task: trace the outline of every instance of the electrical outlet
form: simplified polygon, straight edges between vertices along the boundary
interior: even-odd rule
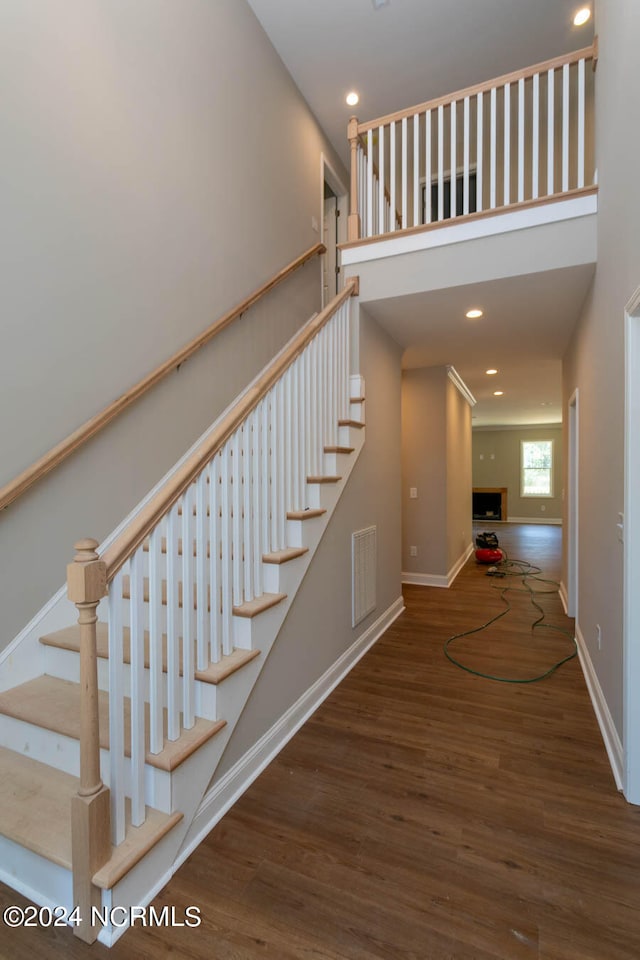
[[[410,546],[410,556],[413,557],[417,557],[418,553],[418,549],[417,546]]]
[[[418,498],[418,494],[417,489],[416,487],[411,487],[409,491],[409,498],[412,499],[416,499]]]
[[[546,510],[546,506],[542,504],[540,508],[541,512],[545,512]]]
[[[596,635],[597,649],[600,651],[602,647],[602,634],[601,627],[598,623],[596,626]]]

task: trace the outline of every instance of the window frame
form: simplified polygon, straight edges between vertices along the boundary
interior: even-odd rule
[[[554,471],[555,461],[554,438],[541,438],[534,440],[520,440],[520,496],[524,499],[552,499],[554,496]],[[525,444],[546,443],[550,444],[550,467],[548,468],[549,476],[549,493],[529,493],[525,492],[525,451]]]

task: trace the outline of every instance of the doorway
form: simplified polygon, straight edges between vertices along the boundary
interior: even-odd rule
[[[347,191],[337,174],[323,154],[321,160],[321,222],[322,226],[321,239],[326,248],[326,252],[321,258],[322,307],[324,307],[342,289],[343,281],[338,246],[342,242],[346,241],[347,209]]]
[[[637,691],[640,686],[640,593],[637,586],[640,581],[640,506],[638,500],[640,485],[640,288],[638,288],[625,309],[625,466],[624,513],[619,519],[619,529],[624,545],[624,663],[623,667],[624,685],[624,792],[628,802],[640,804],[640,698]]]

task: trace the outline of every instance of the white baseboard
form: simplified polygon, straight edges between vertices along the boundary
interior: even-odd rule
[[[558,592],[564,611],[565,615],[569,616],[568,611],[568,594],[567,589],[564,582],[560,581]]]
[[[474,551],[474,547],[471,542],[451,568],[447,575],[439,575],[408,572],[402,572],[401,578],[403,584],[430,586],[442,588],[447,588],[451,586],[462,568]]]
[[[513,523],[528,524],[562,525],[562,518],[522,517],[509,516],[507,522]]]
[[[399,597],[305,693],[289,709],[262,737],[212,788],[205,796],[194,818],[193,825],[197,827],[197,832],[180,851],[173,866],[173,873],[184,862],[225,814],[355,665],[405,609],[403,598]]]
[[[579,659],[593,707],[601,732],[617,788],[621,791],[623,787],[624,756],[622,744],[612,718],[585,641],[577,622],[575,628]]]

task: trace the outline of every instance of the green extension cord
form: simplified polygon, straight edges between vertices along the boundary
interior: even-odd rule
[[[454,665],[475,676],[504,683],[523,684],[538,682],[548,677],[565,663],[577,656],[577,646],[575,638],[567,630],[544,622],[545,612],[535,599],[536,594],[548,594],[555,593],[558,587],[558,582],[540,577],[542,570],[526,561],[509,560],[504,550],[504,558],[500,563],[500,568],[508,568],[499,572],[499,576],[517,576],[521,578],[524,592],[528,592],[533,606],[541,613],[532,625],[532,631],[538,628],[557,631],[567,637],[573,645],[573,652],[554,664],[545,672],[536,676],[522,679],[496,676],[475,670],[458,661],[449,651],[450,645],[455,641],[482,631],[509,613],[512,608],[506,596],[511,587],[495,588],[500,590],[500,598],[507,608],[480,626],[452,636],[444,644],[444,654]],[[554,585],[554,590],[536,590],[526,582],[532,579],[539,583]],[[515,567],[520,569],[508,569]]]

